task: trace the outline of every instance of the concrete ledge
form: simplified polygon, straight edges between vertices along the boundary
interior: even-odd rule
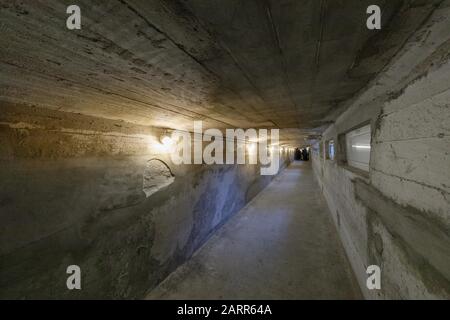
[[[423,282],[431,291],[442,290],[450,297],[450,231],[448,226],[447,226],[429,213],[422,212],[412,207],[403,207],[383,195],[377,189],[360,179],[354,179],[355,197],[371,210],[381,221],[394,238],[400,243],[400,247],[405,251],[405,254],[411,262],[411,268],[414,268],[421,277]]]

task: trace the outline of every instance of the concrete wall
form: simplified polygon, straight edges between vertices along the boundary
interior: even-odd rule
[[[157,151],[152,146],[162,130],[80,115],[1,103],[0,123],[0,298],[139,298],[161,281],[206,241],[210,234],[241,208],[270,182],[273,177],[260,175],[259,166],[237,165],[208,166],[204,165],[178,166],[172,164],[168,155]],[[143,190],[143,175],[148,169],[148,161],[156,157],[168,165],[173,182],[147,197]],[[80,265],[82,273],[82,290],[69,291],[66,287],[66,267],[72,264]],[[290,161],[284,157],[283,167]]]
[[[370,173],[365,173],[348,167],[342,159],[344,151],[338,144],[336,161],[328,160],[318,152],[321,145],[314,145],[313,167],[339,231],[343,243],[364,294],[368,298],[394,299],[417,298],[450,298],[450,69],[450,15],[449,2],[445,1],[434,13],[427,22],[405,45],[403,49],[375,80],[348,104],[348,109],[323,134],[322,143],[330,139],[338,140],[338,136],[367,121],[371,122],[372,130]],[[380,265],[382,273],[382,290],[368,290],[366,286],[366,267],[373,264]]]

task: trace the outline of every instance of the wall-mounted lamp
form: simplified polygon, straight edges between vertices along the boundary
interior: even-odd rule
[[[160,143],[158,147],[159,151],[164,153],[169,152],[171,152],[174,145],[174,142],[170,135],[168,131],[166,129],[161,135],[159,139]]]
[[[165,146],[170,147],[173,143],[173,142],[172,138],[167,135],[162,135],[160,139],[161,143]]]

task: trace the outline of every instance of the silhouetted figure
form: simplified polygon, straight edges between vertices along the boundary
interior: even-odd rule
[[[296,148],[295,151],[294,155],[294,159],[298,161],[301,160],[301,156],[302,154],[299,148]]]
[[[302,160],[305,161],[309,161],[309,155],[307,150],[306,148],[302,150]]]

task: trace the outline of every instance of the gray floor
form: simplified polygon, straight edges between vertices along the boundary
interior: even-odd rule
[[[340,243],[325,202],[314,178],[310,164],[296,162],[282,172],[274,181],[228,222],[186,263],[180,267],[148,295],[147,299],[359,299],[361,295]]]

